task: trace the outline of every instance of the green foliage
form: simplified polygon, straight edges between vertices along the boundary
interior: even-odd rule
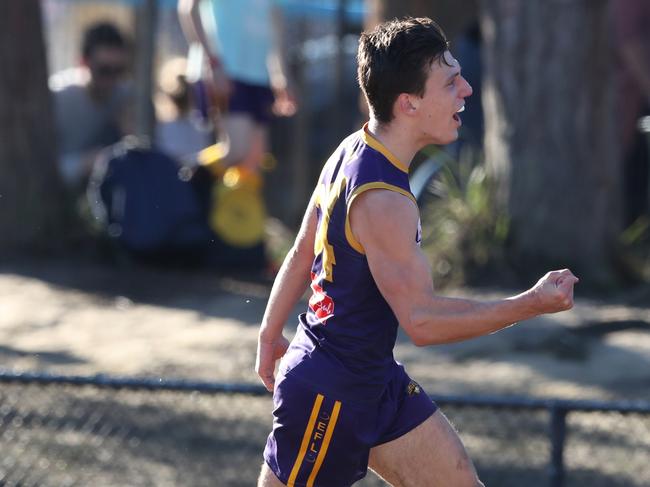
[[[430,148],[426,151],[428,156],[442,159],[444,164],[436,177],[431,181],[421,201],[421,215],[423,231],[422,248],[430,260],[436,287],[457,286],[478,280],[484,270],[503,264],[503,247],[508,234],[509,222],[508,217],[498,211],[495,197],[496,186],[488,175],[484,163],[476,153],[465,152],[457,161],[436,148]]]
[[[265,225],[265,240],[267,257],[272,268],[279,269],[292,246],[296,236],[290,229],[279,220],[275,218],[268,218]]]
[[[650,217],[644,215],[640,217],[628,227],[624,230],[619,239],[620,248],[619,251],[619,262],[621,270],[626,277],[633,282],[637,283],[641,282],[650,283]]]

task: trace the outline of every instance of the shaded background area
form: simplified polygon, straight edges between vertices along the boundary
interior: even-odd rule
[[[279,162],[275,170],[268,175],[267,200],[271,213],[292,226],[298,223],[322,164],[343,137],[360,126],[363,117],[359,112],[359,92],[356,82],[356,54],[358,33],[362,30],[365,8],[362,0],[347,1],[281,0],[287,31],[286,55],[290,69],[295,79],[301,110],[291,119],[274,119],[271,140],[274,154]],[[42,0],[43,19],[50,74],[64,71],[78,64],[78,48],[84,29],[96,21],[109,19],[123,29],[134,42],[134,64],[151,61],[154,71],[148,75],[155,81],[156,75],[165,62],[175,56],[187,56],[188,46],[179,23],[175,0],[152,2],[128,0],[118,2],[77,0]],[[153,36],[153,51],[147,51],[141,41],[148,36]]]
[[[292,230],[297,224],[322,164],[341,138],[365,121],[355,80],[355,55],[358,33],[381,19],[408,14],[433,16],[443,24],[476,94],[468,100],[460,143],[447,148],[459,192],[447,208],[431,254],[439,265],[441,240],[446,238],[463,251],[449,260],[453,268],[466,267],[465,279],[472,281],[484,269],[505,271],[494,274],[530,279],[551,267],[570,267],[581,275],[583,284],[606,291],[648,280],[647,138],[628,123],[629,113],[638,118],[646,108],[641,84],[633,88],[618,75],[632,70],[626,65],[628,32],[643,31],[644,18],[618,6],[618,0],[592,2],[581,0],[559,3],[488,0],[460,4],[449,0],[396,2],[373,0],[281,0],[286,19],[287,55],[302,107],[293,118],[276,120],[272,127],[272,150],[279,164],[266,177],[266,200],[271,214]],[[159,68],[172,56],[187,54],[173,0],[108,2],[73,0],[32,0],[23,15],[13,6],[7,31],[7,69],[0,90],[6,98],[3,128],[11,142],[0,155],[6,176],[0,189],[6,202],[0,217],[5,231],[1,243],[6,251],[28,248],[68,247],[75,231],[56,176],[51,173],[55,148],[43,62],[51,75],[76,65],[79,40],[84,27],[97,20],[108,19],[121,26],[133,41],[133,74],[137,97],[138,134],[150,133],[151,103]],[[627,160],[633,130],[637,150],[646,161],[632,171]],[[452,227],[458,222],[467,228],[493,227],[497,230],[473,233]],[[465,191],[473,180],[482,196]],[[641,56],[650,57],[641,37]],[[629,111],[629,103],[639,103],[635,113]],[[33,70],[20,67],[26,58]],[[17,100],[34,100],[28,106]]]

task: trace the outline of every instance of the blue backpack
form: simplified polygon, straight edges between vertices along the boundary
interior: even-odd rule
[[[177,161],[153,148],[126,140],[106,149],[96,162],[89,182],[87,194],[93,216],[106,235],[127,250],[138,254],[176,252],[206,249],[212,240],[213,235],[208,225],[205,208],[190,181],[191,171],[181,166]]]

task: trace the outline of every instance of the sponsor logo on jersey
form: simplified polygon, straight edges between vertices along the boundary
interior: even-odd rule
[[[318,277],[312,272],[312,277],[311,288],[313,292],[309,302],[309,307],[322,324],[326,324],[327,319],[334,315],[334,302],[332,298],[326,294],[322,287],[318,283]]]

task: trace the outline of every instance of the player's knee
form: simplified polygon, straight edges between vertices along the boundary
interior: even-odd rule
[[[459,482],[455,484],[461,487],[484,487],[484,485],[479,479],[475,468],[470,458],[465,454],[458,462],[456,466],[459,477]]]

